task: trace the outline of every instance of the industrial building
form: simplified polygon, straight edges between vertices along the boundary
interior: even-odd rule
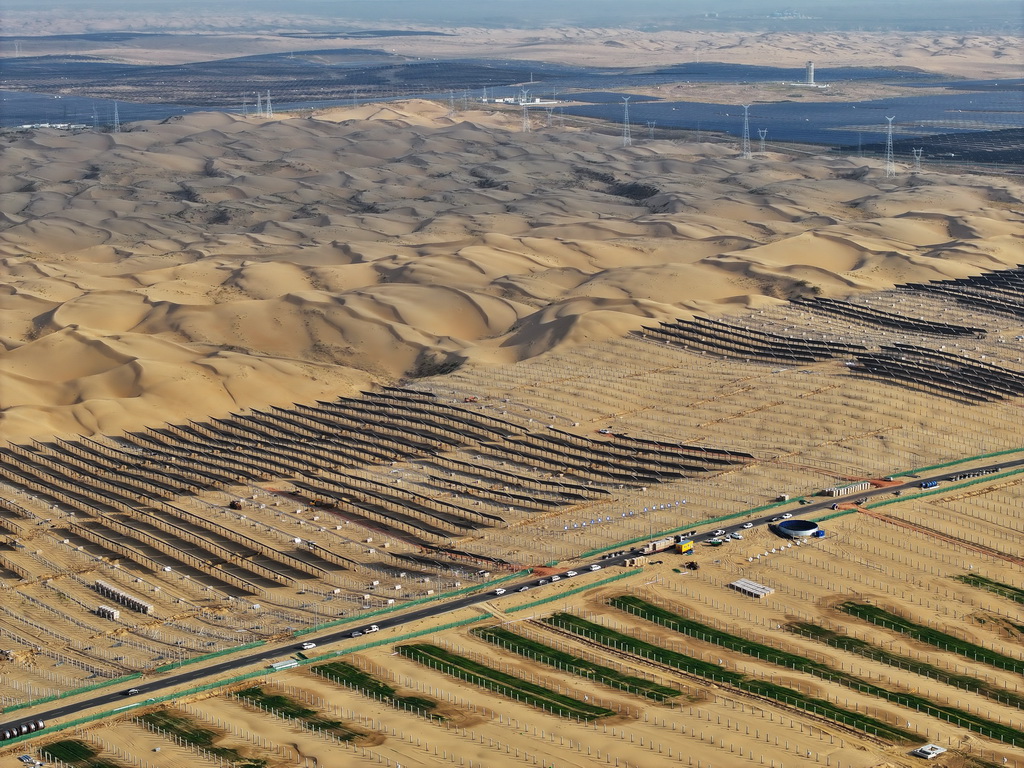
[[[745,578],[742,578],[728,584],[727,586],[748,596],[761,599],[768,595],[772,594],[775,590],[772,588]]]

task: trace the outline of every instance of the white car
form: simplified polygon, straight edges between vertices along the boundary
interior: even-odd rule
[[[310,650],[317,647],[317,644],[314,642],[303,642],[300,646],[301,650]]]
[[[570,571],[566,572],[565,576],[568,577],[573,577],[579,574],[575,571]]]
[[[499,588],[494,591],[495,596],[496,595],[502,595],[506,593],[506,589],[502,588]]]
[[[733,533],[729,535],[734,539],[738,540],[742,540],[743,539],[743,535],[741,533],[737,532],[733,532]]]
[[[727,533],[724,529],[720,529],[713,532],[712,535],[716,537],[723,536]]]
[[[598,564],[593,564],[589,566],[589,570],[592,571],[596,571],[602,569],[602,566]]]
[[[784,519],[788,519],[793,517],[792,513],[787,513],[789,512],[785,513],[781,516]]]
[[[374,624],[369,627],[364,631],[367,633],[376,632],[380,630],[379,626]]]
[[[742,528],[747,529],[749,529],[753,527],[754,523],[750,522],[747,522],[742,525]]]
[[[555,582],[561,580],[561,576],[556,575],[552,575],[554,576],[551,576],[551,582]]]
[[[523,586],[517,591],[522,592],[524,592],[529,590],[531,588],[528,586]]]

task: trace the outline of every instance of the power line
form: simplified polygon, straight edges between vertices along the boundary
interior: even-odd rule
[[[744,110],[743,130],[742,139],[742,159],[751,159],[752,157],[750,146],[749,117],[748,113],[750,105],[742,105]]]
[[[623,146],[633,146],[633,137],[630,133],[630,96],[623,96]]]

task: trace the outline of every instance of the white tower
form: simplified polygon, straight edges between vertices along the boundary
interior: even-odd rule
[[[628,106],[629,96],[623,97],[624,109],[624,116],[622,140],[623,147],[628,147],[632,145],[629,117]]]
[[[885,174],[886,178],[894,178],[896,173],[893,155],[893,137],[892,132],[893,128],[892,123],[894,116],[885,118],[888,120],[886,147]]]
[[[913,148],[912,151],[914,159],[913,170],[916,174],[921,172],[921,160],[923,152],[923,148]]]
[[[805,69],[805,83],[808,85],[814,85],[814,65],[812,61],[807,61]]]
[[[654,140],[656,121],[647,121],[649,139]]]
[[[115,100],[114,104],[113,125],[113,133],[120,133],[121,129],[119,117],[118,104]]]
[[[529,112],[529,107],[525,99],[522,103],[522,132],[531,132],[531,128]]]
[[[271,118],[274,116],[273,109],[271,103],[271,97],[269,89],[268,89],[266,97],[265,114],[266,118]]]
[[[759,139],[759,152],[763,155],[766,151],[766,141],[767,129],[758,129]]]
[[[263,114],[262,97],[260,93],[256,92],[257,99],[256,100],[256,115],[260,118]]]
[[[749,121],[748,117],[749,105],[743,105],[744,113],[742,144],[742,159],[751,159],[752,157],[750,146]]]

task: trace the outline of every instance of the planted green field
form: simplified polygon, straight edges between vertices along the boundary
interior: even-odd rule
[[[587,703],[492,668],[429,643],[397,646],[398,653],[417,662],[445,673],[558,715],[587,721],[616,714],[612,710]]]
[[[870,622],[876,625],[896,630],[913,638],[938,648],[952,652],[965,657],[1020,674],[1024,674],[1024,661],[1012,658],[950,635],[910,621],[876,606],[848,601],[837,606],[838,609],[850,615]]]
[[[822,642],[836,648],[856,654],[860,656],[921,675],[966,691],[976,692],[992,700],[1024,709],[1024,697],[989,684],[972,676],[953,673],[910,657],[897,654],[859,639],[837,633],[815,624],[806,622],[795,622],[784,626],[787,630]]]
[[[187,717],[173,713],[168,710],[158,710],[142,714],[139,719],[165,732],[178,737],[183,741],[201,748],[213,754],[228,760],[241,760],[242,756],[234,749],[216,746],[215,741],[219,734],[204,727]]]
[[[1024,744],[1024,735],[1018,730],[953,707],[938,704],[929,699],[910,693],[888,690],[850,674],[832,668],[824,664],[725,632],[677,614],[632,596],[619,596],[608,601],[613,605],[654,623],[732,650],[812,675],[879,698],[911,708],[937,718],[953,723],[977,733],[1011,744]]]
[[[435,700],[423,697],[407,696],[400,696],[392,686],[353,665],[342,661],[334,661],[313,667],[312,672],[332,681],[362,692],[392,706],[433,718],[444,719],[433,713],[438,704]]]
[[[833,720],[877,736],[897,742],[909,742],[919,738],[914,734],[861,713],[845,710],[825,700],[811,697],[789,688],[769,682],[750,678],[717,665],[651,644],[573,615],[560,613],[547,618],[546,622],[606,645],[713,681],[726,683],[735,687]]]
[[[364,734],[347,726],[343,723],[326,717],[289,697],[278,694],[269,693],[257,686],[234,692],[237,699],[253,703],[260,708],[282,717],[291,718],[297,721],[304,727],[314,730],[329,732],[341,741],[352,741]]]
[[[524,637],[501,627],[490,627],[472,630],[474,634],[492,643],[530,659],[611,687],[658,701],[662,701],[679,696],[681,692],[677,689],[662,685],[603,666]]]
[[[995,581],[975,574],[956,575],[955,579],[971,586],[983,589],[1018,603],[1024,604],[1024,590],[1001,582]]]
[[[70,739],[54,742],[44,746],[40,750],[42,757],[47,760],[58,760],[76,768],[123,768],[123,766],[98,757],[98,750],[90,744],[77,740]]]

